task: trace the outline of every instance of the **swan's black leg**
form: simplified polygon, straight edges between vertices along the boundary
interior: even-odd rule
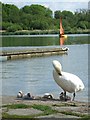
[[[66,91],[64,91],[64,95],[65,101],[67,100],[66,95]]]
[[[75,91],[73,94],[73,99],[72,99],[74,102],[75,95]]]

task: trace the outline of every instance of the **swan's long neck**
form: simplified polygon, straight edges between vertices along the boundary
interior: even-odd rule
[[[61,70],[62,70],[62,66],[61,65],[58,61],[54,60],[53,63],[53,65],[56,71],[59,75],[62,75]]]

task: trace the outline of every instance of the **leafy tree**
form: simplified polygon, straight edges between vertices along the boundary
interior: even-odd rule
[[[88,29],[88,22],[84,21],[80,21],[77,26],[79,28],[84,29]]]
[[[45,17],[48,17],[52,18],[53,16],[53,15],[52,11],[48,8],[46,8],[45,11]]]
[[[5,30],[11,31],[13,32],[19,30],[33,30],[37,29],[41,30],[54,29],[57,31],[58,31],[60,26],[59,27],[60,21],[60,17],[62,17],[62,21],[65,32],[70,33],[74,33],[78,31],[78,29],[83,30],[89,29],[90,25],[89,20],[90,22],[89,18],[90,14],[90,10],[82,9],[77,10],[73,13],[70,11],[65,11],[67,10],[62,11],[58,10],[54,12],[54,19],[52,16],[52,10],[41,5],[35,4],[33,4],[29,6],[25,6],[20,9],[14,5],[8,4],[4,4],[0,2],[0,4],[2,7],[0,6],[0,9],[2,9],[2,13],[0,11],[0,15],[2,14],[2,29]],[[1,26],[0,28],[1,30]]]
[[[3,15],[4,20],[5,22],[5,20],[9,22],[16,23],[18,23],[19,19],[19,9],[14,5],[4,4],[6,5],[2,4],[2,6],[3,12],[2,10],[4,17]],[[6,18],[7,16],[7,20]]]
[[[64,10],[63,12],[62,10],[62,17],[65,19],[69,18],[73,18],[73,13],[69,11]]]
[[[7,30],[7,28],[13,25],[12,23],[8,22],[2,22],[2,30]]]
[[[54,16],[56,19],[60,19],[61,15],[62,17],[62,12],[60,11],[56,11],[54,12]]]
[[[52,16],[52,11],[48,8],[43,7],[45,6],[40,5],[36,5],[32,4],[31,6],[24,6],[21,10],[26,13],[28,14],[35,15],[40,15],[50,17]]]
[[[22,12],[29,14],[30,14],[30,6],[25,6],[21,9],[21,13]]]
[[[21,26],[17,25],[18,24],[14,24],[6,29],[8,30],[6,31],[10,32],[14,32],[20,30],[22,30]]]

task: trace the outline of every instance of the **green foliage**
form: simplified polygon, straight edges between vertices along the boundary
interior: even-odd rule
[[[90,16],[90,12],[87,10],[82,9],[79,11],[77,11],[73,14],[72,12],[68,11],[65,10],[61,12],[62,11],[55,11],[55,19],[59,20],[61,16],[63,19],[63,21],[62,21],[64,29],[67,33],[68,30],[68,33],[74,33],[78,30],[76,29],[83,29],[81,30],[85,29],[89,29],[89,21],[88,16]]]
[[[16,32],[14,31],[22,30],[21,26],[20,26],[17,24],[12,24],[11,26],[7,28],[7,32]]]
[[[2,22],[2,30],[8,30],[6,29],[14,24],[7,22],[6,22]]]
[[[88,26],[88,22],[86,21],[81,21],[78,23],[78,27],[82,29],[84,29],[88,28],[89,30]]]
[[[14,5],[5,4],[7,5],[3,4],[2,4],[2,17],[3,21],[7,22],[18,23],[19,21],[19,9]]]
[[[39,5],[33,5],[33,4],[30,6],[26,6],[22,8],[22,11],[29,14],[33,15],[37,15],[51,17],[52,15],[52,11],[50,9],[43,7],[45,6]]]
[[[60,22],[60,17],[62,17],[63,29],[64,27],[65,33],[77,33],[79,29],[80,30],[85,30],[89,29],[90,25],[89,21],[90,11],[90,10],[81,9],[76,11],[77,12],[73,13],[70,11],[65,11],[67,10],[62,11],[58,10],[54,12],[54,19],[53,16],[52,18],[53,14],[52,10],[41,5],[35,4],[33,4],[29,6],[24,6],[24,7],[20,9],[18,8],[14,5],[6,4],[0,3],[1,4],[2,4],[2,7],[1,6],[0,8],[2,8],[2,27],[3,30],[7,30],[9,32],[14,32],[18,30],[49,30],[53,30],[58,31]]]
[[[62,12],[60,11],[55,11],[54,16],[56,19],[60,19],[61,16],[62,18]]]

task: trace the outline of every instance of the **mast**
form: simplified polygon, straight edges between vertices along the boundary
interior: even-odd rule
[[[64,36],[64,30],[62,26],[62,18],[60,16],[60,38],[63,34]]]

